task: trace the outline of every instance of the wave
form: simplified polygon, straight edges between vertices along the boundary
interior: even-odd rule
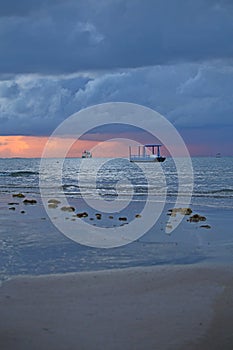
[[[224,188],[220,189],[212,189],[214,190],[204,191],[194,190],[193,195],[198,196],[207,196],[211,197],[212,195],[213,197],[230,196],[230,198],[233,194],[233,189],[231,188]]]
[[[231,189],[223,188],[223,189],[208,191],[207,193],[213,194],[220,193],[233,193],[233,189]]]
[[[12,172],[11,171],[10,176],[15,177],[22,177],[34,175],[39,175],[39,172],[31,171],[14,171],[16,172]]]
[[[10,172],[4,171],[6,172],[0,172],[0,176],[4,176],[17,177],[25,177],[35,175],[39,175],[39,172],[31,171],[16,171]]]
[[[62,185],[63,190],[64,189],[73,188],[79,188],[80,186],[73,184],[66,184]]]

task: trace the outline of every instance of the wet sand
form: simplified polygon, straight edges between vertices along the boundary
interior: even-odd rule
[[[197,349],[220,349],[229,350],[233,348],[233,277],[232,266],[220,266],[198,264],[182,266],[161,266],[58,275],[53,275],[34,277],[17,277],[3,283],[0,289],[0,350],[40,350],[44,349],[53,350],[113,350],[120,349],[124,350]]]
[[[211,229],[201,228],[199,223],[190,223],[185,219],[179,227],[171,236],[163,233],[167,218],[167,210],[159,221],[157,230],[153,229],[142,238],[142,242],[132,250],[132,254],[114,255],[101,255],[100,250],[96,254],[97,258],[89,268],[102,268],[113,256],[119,267],[121,262],[139,265],[171,261],[169,265],[65,274],[57,274],[35,277],[15,277],[0,286],[0,350],[7,350],[104,350],[158,350],[194,349],[203,350],[214,349],[233,350],[233,304],[232,235],[231,231],[232,215],[231,210],[196,207],[194,212],[206,216]],[[56,244],[69,254],[64,256],[63,265],[71,253],[69,249],[70,243],[52,227],[38,199],[37,205],[26,205],[19,200],[19,204],[15,206],[15,210],[9,210],[8,199],[4,198],[1,210],[2,254],[6,253],[12,239],[14,244],[7,254],[18,258],[13,264],[10,257],[3,267],[3,277],[17,273],[48,273],[51,265],[55,272],[62,268],[56,256],[48,259]],[[185,261],[193,250],[198,259],[200,253],[203,262],[192,265],[175,265],[175,261]],[[80,268],[81,250],[75,250],[71,267]],[[182,242],[190,243],[192,250],[184,252],[181,247]],[[164,249],[159,243],[170,244],[171,250]],[[85,256],[85,265],[89,263],[88,258],[94,259],[91,254]],[[96,265],[102,258],[104,265]],[[46,246],[53,249],[42,250]],[[32,254],[30,249],[36,247]],[[41,250],[44,255],[38,255]],[[15,269],[11,270],[11,264]]]

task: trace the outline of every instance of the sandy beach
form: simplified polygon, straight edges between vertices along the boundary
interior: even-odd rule
[[[232,266],[211,266],[196,264],[198,265],[147,267],[105,271],[30,277],[17,277],[3,283],[0,289],[0,346],[1,350],[21,350],[38,349],[61,350],[122,349],[126,350],[153,349],[220,349],[229,350],[233,348],[233,333],[232,329],[233,319],[233,279]]]

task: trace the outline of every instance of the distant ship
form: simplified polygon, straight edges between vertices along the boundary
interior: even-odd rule
[[[82,158],[92,158],[92,153],[90,151],[86,150],[85,149],[82,153]]]
[[[216,158],[221,158],[221,153],[217,153],[216,156]]]
[[[166,158],[160,155],[160,147],[163,145],[157,144],[147,144],[142,146],[140,144],[138,147],[138,153],[135,155],[136,154],[132,154],[131,147],[129,147],[129,158],[130,162],[164,162]],[[151,150],[150,154],[148,154],[147,149]],[[155,151],[156,147],[157,149],[157,154]]]

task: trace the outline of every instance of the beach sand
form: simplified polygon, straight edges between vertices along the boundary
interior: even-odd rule
[[[0,350],[37,350],[42,349],[55,350],[114,350],[118,349],[125,350],[196,349],[200,350],[213,349],[233,350],[233,279],[232,266],[218,266],[197,264],[182,266],[159,266],[106,271],[32,277],[17,277],[3,283],[0,289]]]

